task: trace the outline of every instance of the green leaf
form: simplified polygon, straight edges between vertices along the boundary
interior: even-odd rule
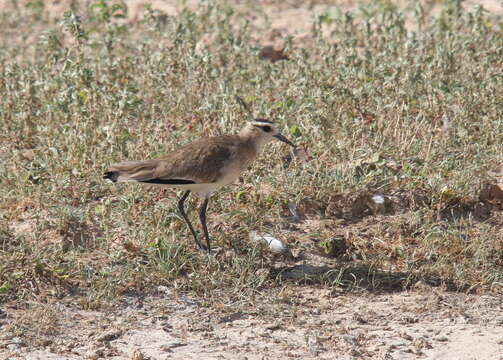
[[[0,287],[0,294],[4,294],[6,293],[11,289],[11,285],[8,283],[7,282],[3,283]]]
[[[300,129],[297,125],[292,125],[294,126],[290,127],[290,131],[291,135],[295,137],[299,137],[302,136]]]
[[[88,96],[87,91],[83,90],[82,89],[79,93],[79,97],[82,101],[82,102],[86,103],[88,100]]]

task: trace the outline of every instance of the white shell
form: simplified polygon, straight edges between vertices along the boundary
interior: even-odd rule
[[[383,196],[378,194],[379,195],[376,195],[372,196],[372,201],[373,199],[374,203],[379,204],[384,204],[385,200]]]
[[[269,247],[272,252],[278,253],[282,253],[287,251],[287,247],[283,244],[283,242],[269,234],[260,235],[258,234],[254,231],[253,231],[249,233],[250,240],[258,242],[260,241],[266,243]]]

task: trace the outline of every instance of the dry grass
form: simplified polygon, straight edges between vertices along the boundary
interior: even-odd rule
[[[417,11],[418,33],[405,29],[402,15],[385,1],[362,7],[353,15],[327,14],[316,19],[309,43],[285,42],[287,59],[271,63],[259,56],[261,48],[251,37],[246,20],[222,2],[169,18],[155,11],[147,12],[145,20],[126,24],[115,18],[125,11],[95,0],[95,7],[74,6],[74,12],[55,22],[44,15],[42,1],[7,9],[1,16],[0,91],[0,302],[50,298],[77,299],[84,309],[102,306],[124,293],[147,292],[159,284],[200,295],[210,304],[256,302],[271,289],[280,290],[286,280],[348,291],[394,291],[409,287],[418,280],[462,291],[501,291],[503,280],[502,199],[480,195],[486,184],[502,182],[503,107],[502,98],[503,41],[501,20],[482,12],[466,12],[449,1],[438,17],[424,17]],[[173,194],[132,185],[111,186],[100,179],[103,171],[111,162],[157,156],[198,137],[238,131],[246,115],[235,100],[237,94],[249,102],[258,116],[274,119],[308,154],[293,160],[279,144],[271,145],[239,184],[226,188],[211,200],[209,220],[214,241],[225,250],[210,259],[195,250],[191,237],[177,213]],[[247,239],[249,230],[271,233],[287,241],[297,258],[297,265],[279,262]],[[296,266],[320,251],[327,257],[312,263],[315,272],[290,275]],[[377,193],[386,197],[382,209],[371,201]],[[300,214],[300,222],[293,223],[288,204]],[[322,30],[329,25],[335,30],[326,38]]]

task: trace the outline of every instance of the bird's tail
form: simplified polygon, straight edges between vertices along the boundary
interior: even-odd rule
[[[157,165],[157,161],[153,160],[146,160],[144,161],[129,161],[121,163],[111,165],[104,174],[103,179],[108,179],[114,182],[140,182],[148,180],[155,178],[155,170]]]
[[[117,180],[119,176],[119,172],[117,171],[108,171],[104,173],[103,179],[108,179],[112,181],[113,182],[117,182]]]

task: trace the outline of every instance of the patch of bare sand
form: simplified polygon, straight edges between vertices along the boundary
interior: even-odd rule
[[[425,351],[425,355],[430,359],[447,360],[470,359],[475,359],[500,360],[503,356],[503,341],[501,328],[483,330],[475,328],[462,327],[449,331],[450,335],[445,346],[440,349],[436,348]]]
[[[340,10],[345,11],[355,10],[360,3],[365,3],[370,1],[342,0],[334,4],[334,1],[275,1],[265,0],[254,2],[246,2],[230,0],[226,2],[251,20],[257,30],[268,32],[284,33],[284,35],[304,35],[311,32],[313,19],[322,14],[332,14]],[[142,18],[147,5],[172,16],[179,14],[182,9],[187,8],[195,10],[200,2],[196,0],[179,1],[175,0],[122,0],[128,6],[128,20],[135,21]],[[496,0],[464,0],[461,5],[466,9],[472,9],[476,6],[480,6],[488,12],[503,15],[503,2]],[[63,13],[69,9],[70,2],[58,0],[44,1],[45,12],[53,17],[61,17]],[[444,4],[439,1],[421,1],[426,15],[437,15]],[[0,2],[0,11],[11,11],[14,6],[22,6],[31,2],[28,0],[13,2]],[[402,9],[411,12],[411,2],[403,0],[391,1]],[[80,5],[88,7],[94,2],[90,0],[79,0]],[[410,26],[414,25],[409,21]]]
[[[319,359],[421,359],[493,360],[500,359],[503,352],[503,301],[498,297],[455,294],[422,289],[411,292],[375,295],[371,294],[349,295],[333,294],[326,290],[292,285],[284,290],[289,292],[288,303],[283,303],[279,294],[276,302],[269,307],[236,311],[229,304],[222,312],[202,306],[197,299],[176,296],[168,289],[161,286],[157,294],[145,299],[124,298],[124,304],[113,311],[105,312],[77,310],[57,304],[60,321],[59,330],[46,336],[36,349],[25,342],[20,334],[10,335],[8,322],[14,324],[21,314],[21,310],[5,308],[0,345],[0,359],[149,359],[241,359],[286,358]]]

